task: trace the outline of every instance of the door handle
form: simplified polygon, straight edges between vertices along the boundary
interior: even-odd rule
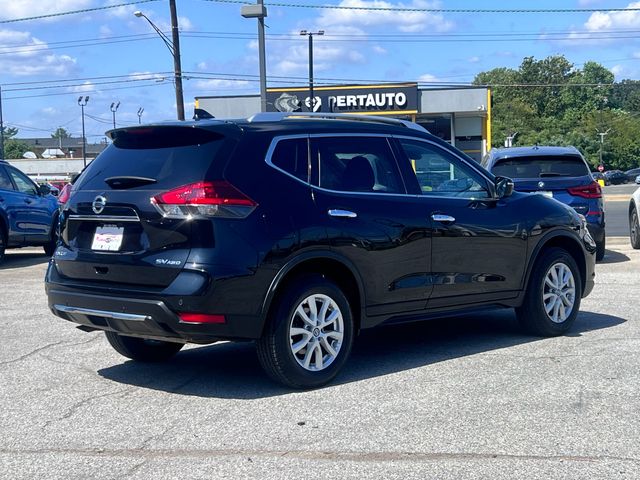
[[[333,217],[342,218],[356,218],[357,214],[354,212],[346,210],[336,209],[329,209],[328,212],[329,216]]]
[[[457,220],[455,218],[449,215],[441,214],[432,214],[431,218],[433,219],[431,220],[441,223],[453,223]]]

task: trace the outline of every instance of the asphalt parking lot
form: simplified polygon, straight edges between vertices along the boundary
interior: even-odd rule
[[[598,264],[596,290],[584,301],[575,328],[566,336],[547,340],[521,335],[510,312],[490,313],[365,332],[361,335],[345,371],[332,386],[309,392],[290,392],[270,382],[262,372],[250,343],[185,348],[171,363],[144,366],[126,361],[111,349],[101,333],[84,333],[48,312],[42,280],[47,260],[36,249],[9,252],[0,270],[0,426],[0,479],[244,478],[411,478],[430,479],[595,478],[640,479],[640,308],[640,251],[632,251],[626,238],[612,238],[604,263]]]

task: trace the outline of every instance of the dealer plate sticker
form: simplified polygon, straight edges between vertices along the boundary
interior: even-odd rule
[[[105,225],[96,228],[92,244],[92,250],[109,251],[118,251],[121,246],[123,238],[123,232],[124,228],[113,225]]]

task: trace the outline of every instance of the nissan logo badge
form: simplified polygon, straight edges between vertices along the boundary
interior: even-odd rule
[[[96,197],[92,203],[92,209],[95,214],[99,214],[102,213],[106,205],[107,199],[103,196],[100,195]]]

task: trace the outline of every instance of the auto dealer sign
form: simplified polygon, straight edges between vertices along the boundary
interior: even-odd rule
[[[365,86],[358,85],[348,86],[318,87],[314,88],[313,112],[369,113],[396,113],[408,114],[417,113],[418,89],[416,83],[406,83],[404,84],[389,84]],[[267,89],[267,103],[268,111],[277,112],[304,112],[312,111],[311,102],[308,88],[293,87],[293,88]]]

